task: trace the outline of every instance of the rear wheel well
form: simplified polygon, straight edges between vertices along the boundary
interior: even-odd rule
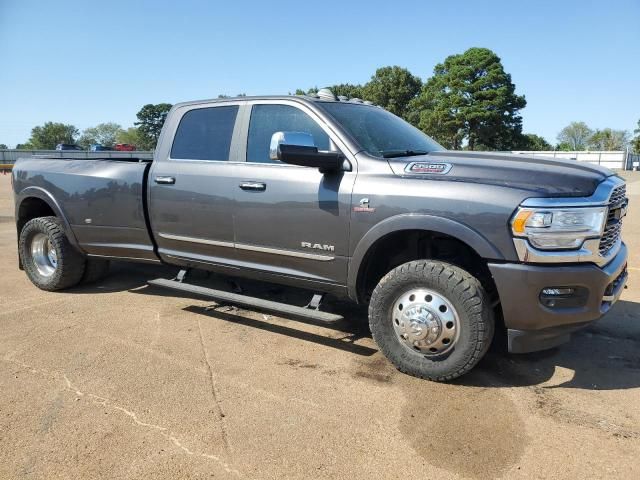
[[[368,303],[372,292],[383,276],[397,266],[413,260],[426,259],[445,261],[464,269],[479,280],[489,296],[492,304],[497,304],[498,300],[497,290],[486,261],[469,245],[454,237],[442,233],[425,230],[403,230],[388,234],[375,242],[369,249],[363,260],[358,273],[356,287],[359,302]]]
[[[42,199],[34,197],[29,197],[22,201],[18,209],[16,223],[18,236],[19,236],[25,224],[34,218],[50,216],[56,216],[56,215],[52,208]]]

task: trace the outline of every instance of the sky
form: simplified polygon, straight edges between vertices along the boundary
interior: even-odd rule
[[[424,80],[432,74],[434,66],[450,55],[461,53],[471,47],[486,47],[497,53],[516,86],[516,92],[525,95],[528,104],[522,111],[525,132],[538,134],[555,144],[557,132],[571,121],[585,121],[591,128],[635,129],[640,118],[640,0],[576,1],[459,0],[453,1],[325,0],[314,2],[270,0],[263,1],[145,0],[0,0],[0,142],[12,147],[28,140],[32,128],[47,121],[70,123],[81,129],[111,120],[129,128],[143,104],[213,98],[220,94],[284,94],[303,88],[341,83],[366,83],[378,67],[399,64]]]

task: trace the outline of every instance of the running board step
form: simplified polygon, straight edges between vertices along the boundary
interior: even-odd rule
[[[150,285],[180,291],[198,296],[239,306],[248,307],[252,307],[260,311],[278,314],[285,317],[289,317],[307,319],[312,319],[321,322],[330,323],[339,321],[344,318],[340,315],[324,312],[315,309],[296,306],[288,304],[271,301],[234,293],[199,286],[168,279],[159,278],[146,282]]]

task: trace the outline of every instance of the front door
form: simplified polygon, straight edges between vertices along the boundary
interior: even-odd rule
[[[319,282],[346,284],[349,225],[352,189],[356,175],[355,171],[323,175],[317,169],[284,164],[268,158],[271,135],[279,130],[311,133],[319,150],[336,149],[331,132],[311,110],[298,104],[256,103],[252,105],[246,147],[246,163],[238,163],[239,188],[236,195],[237,201],[235,220],[237,257],[247,267]]]
[[[205,264],[229,264],[235,257],[233,212],[235,207],[236,179],[235,162],[229,160],[240,104],[220,104],[216,106],[209,105],[185,106],[173,116],[176,124],[166,127],[176,129],[172,147],[162,149],[167,157],[155,160],[149,178],[149,203],[150,219],[160,255],[164,260],[176,263],[186,259]]]

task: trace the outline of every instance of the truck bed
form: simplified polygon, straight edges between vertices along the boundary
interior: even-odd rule
[[[51,194],[71,230],[78,247],[88,255],[133,258],[144,260],[156,260],[145,211],[147,177],[151,161],[129,158],[65,158],[46,156],[34,156],[17,160],[14,169],[15,190],[22,197]]]

